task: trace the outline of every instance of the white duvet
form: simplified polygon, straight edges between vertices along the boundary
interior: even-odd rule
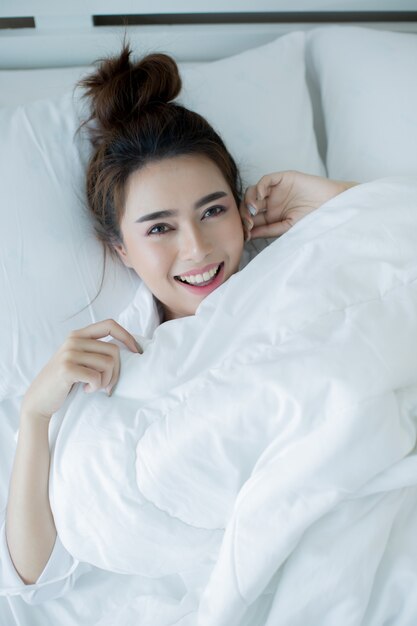
[[[51,499],[58,532],[66,548],[77,558],[111,571],[153,578],[156,608],[159,583],[169,575],[182,581],[183,612],[170,619],[165,610],[140,618],[140,596],[130,607],[141,625],[178,624],[205,626],[286,626],[415,625],[417,621],[417,458],[415,454],[417,419],[417,180],[387,179],[352,188],[303,220],[204,301],[194,316],[164,323],[144,345],[143,356],[122,350],[122,375],[111,399],[101,392],[90,397],[78,387],[57,419],[64,417],[56,443],[51,472]]]

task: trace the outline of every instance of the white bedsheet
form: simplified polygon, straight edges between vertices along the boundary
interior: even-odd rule
[[[51,499],[61,541],[74,556],[104,569],[161,580],[166,576],[179,576],[184,583],[185,623],[213,626],[272,624],[325,626],[376,625],[395,616],[395,626],[417,623],[416,455],[417,393],[417,181],[409,179],[387,179],[351,189],[306,218],[203,302],[195,316],[160,325],[141,356],[122,351],[123,374],[111,399],[103,393],[88,397],[79,387],[68,404],[56,444],[51,480]],[[158,619],[140,622],[140,597],[130,606],[139,622],[158,626]]]
[[[90,563],[65,597],[31,608],[18,598],[0,598],[0,626],[41,626],[58,623],[62,626],[321,626],[415,626],[417,617],[417,457],[415,453],[417,414],[417,180],[387,179],[351,189],[302,221],[202,303],[197,315],[160,325],[141,356],[122,351],[122,376],[111,399],[101,392],[90,397],[77,388],[54,423],[63,420],[55,446],[51,476],[51,500],[62,544],[77,558]]]

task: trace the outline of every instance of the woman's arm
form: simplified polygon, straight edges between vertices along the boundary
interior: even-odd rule
[[[6,532],[7,542],[14,566],[22,580],[27,584],[35,583],[44,569],[53,549],[57,534],[50,505],[48,492],[50,456],[48,436],[49,418],[23,411],[21,415],[18,441],[10,485],[6,519]]]
[[[81,382],[85,384],[85,391],[91,392],[103,388],[110,394],[119,377],[120,369],[119,347],[113,343],[99,341],[109,335],[122,342],[133,352],[141,352],[133,336],[113,320],[106,320],[73,332],[32,383],[25,395],[22,405],[18,443],[11,478],[6,517],[6,537],[11,559],[21,579],[27,584],[36,582],[46,565],[53,549],[57,534],[49,500],[49,474],[50,456],[48,434],[50,418],[63,404],[74,383]]]

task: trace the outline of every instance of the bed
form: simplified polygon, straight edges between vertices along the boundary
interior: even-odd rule
[[[87,400],[77,389],[52,425],[51,499],[59,535],[83,570],[64,596],[42,603],[42,593],[24,598],[12,586],[0,588],[0,624],[6,626],[134,626],[264,626],[310,624],[314,626],[413,626],[417,621],[417,454],[417,83],[417,13],[414,1],[373,3],[337,2],[330,3],[229,1],[226,14],[221,3],[155,2],[151,9],[140,2],[73,2],[70,7],[48,2],[6,2],[0,14],[0,163],[2,227],[0,231],[0,507],[2,524],[18,428],[21,399],[31,381],[72,329],[106,318],[118,318],[138,293],[139,279],[114,260],[108,259],[99,296],[104,258],[83,205],[83,180],[90,147],[76,130],[86,111],[75,82],[89,71],[94,60],[119,49],[125,29],[138,54],[158,49],[176,56],[184,82],[180,100],[204,115],[217,128],[237,160],[246,186],[271,171],[292,170],[360,183],[306,218],[278,241],[249,242],[260,254],[223,289],[207,298],[198,316],[160,326],[150,340],[140,325],[133,329],[146,349],[140,360],[122,351],[124,374],[111,400],[100,393]]]

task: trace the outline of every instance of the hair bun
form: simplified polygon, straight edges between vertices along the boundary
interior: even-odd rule
[[[101,60],[96,71],[82,80],[78,83],[86,89],[85,96],[91,98],[91,115],[89,120],[95,119],[102,130],[107,131],[127,121],[131,115],[145,108],[157,103],[167,103],[175,99],[181,90],[181,80],[176,62],[170,56],[160,53],[148,55],[136,62],[132,62],[130,58],[132,53],[129,45],[125,43],[119,56]]]

